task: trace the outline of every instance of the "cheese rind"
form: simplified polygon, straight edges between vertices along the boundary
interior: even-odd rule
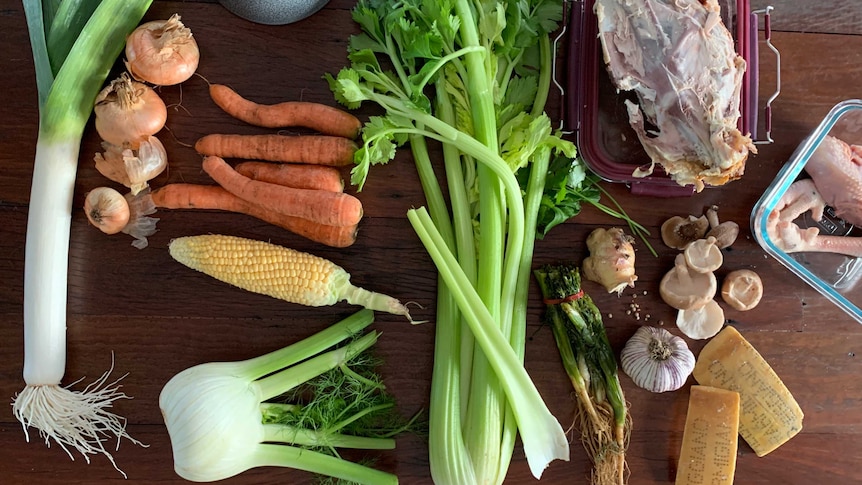
[[[752,448],[758,456],[763,456],[773,451],[798,433],[802,429],[803,411],[775,372],[757,351],[735,328],[728,326],[706,344],[698,357],[693,373],[698,384],[739,392],[740,399],[739,433]]]
[[[695,385],[691,390],[675,484],[678,485],[732,485],[735,471],[738,434],[740,396],[737,392]]]

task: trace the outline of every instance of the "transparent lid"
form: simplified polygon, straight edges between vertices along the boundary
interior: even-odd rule
[[[753,208],[751,216],[752,232],[760,245],[772,256],[862,324],[862,287],[858,284],[862,276],[862,207],[862,100],[852,99],[837,104],[814,131],[802,142]]]

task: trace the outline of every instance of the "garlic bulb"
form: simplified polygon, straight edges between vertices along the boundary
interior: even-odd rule
[[[683,386],[687,379],[694,369],[695,359],[684,340],[661,328],[649,326],[642,326],[635,333],[624,347],[621,353],[621,363],[622,369],[633,381],[639,387],[657,393],[676,390]]]

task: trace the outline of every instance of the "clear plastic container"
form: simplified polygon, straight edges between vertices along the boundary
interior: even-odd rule
[[[567,25],[566,72],[563,116],[569,130],[576,132],[578,148],[589,168],[606,181],[627,183],[632,193],[664,197],[689,196],[694,193],[694,186],[680,186],[656,166],[653,174],[640,178],[632,175],[636,168],[648,164],[649,159],[629,121],[623,99],[637,100],[634,93],[618,92],[611,81],[603,61],[598,33],[598,21],[594,11],[595,0],[572,3]],[[751,14],[748,0],[720,0],[723,21],[734,37],[736,50],[748,63],[741,91],[739,128],[744,133],[752,133],[752,138],[756,139],[758,92],[757,18]]]
[[[826,137],[834,137],[849,145],[862,145],[862,100],[853,99],[844,101],[836,105],[813,132],[801,143],[753,208],[751,216],[752,233],[765,251],[862,324],[862,289],[859,284],[862,274],[862,258],[833,252],[797,251],[789,248],[796,244],[791,237],[785,238],[774,223],[781,213],[786,203],[793,198],[792,184],[810,178],[823,190],[835,190],[845,194],[860,196],[858,187],[862,187],[862,166],[857,165],[841,171],[839,176],[830,178],[817,174],[811,168],[812,176],[805,168],[819,147],[826,143],[833,143]],[[845,205],[836,203],[840,207],[832,207],[827,205],[820,220],[814,220],[810,211],[805,212],[793,221],[801,229],[817,227],[817,237],[858,238],[858,254],[862,254],[862,229],[842,219],[836,213],[852,218],[839,210]],[[830,194],[823,194],[827,201],[832,200]]]

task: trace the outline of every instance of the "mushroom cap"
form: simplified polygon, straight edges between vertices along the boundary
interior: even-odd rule
[[[697,308],[679,310],[677,317],[676,323],[681,332],[690,338],[698,340],[711,338],[721,330],[725,322],[724,311],[715,300],[711,300],[706,304]]]
[[[692,242],[687,245],[683,253],[685,258],[686,264],[693,270],[700,273],[705,273],[714,271],[722,265],[723,261],[723,255],[719,247],[717,246],[715,237],[710,236]]]
[[[730,221],[725,221],[714,227],[706,234],[706,237],[714,237],[716,240],[716,245],[721,249],[729,247],[736,241],[739,233],[739,226],[736,222]]]
[[[741,311],[746,311],[754,308],[762,298],[763,292],[762,280],[756,272],[746,269],[740,269],[728,273],[724,280],[721,290],[722,299],[729,305],[735,309]]]
[[[690,215],[686,217],[678,216],[674,216],[666,220],[661,227],[661,234],[664,244],[672,248],[682,250],[685,246],[691,242],[704,237],[709,227],[709,222],[706,216],[697,217]]]
[[[660,283],[660,295],[664,302],[676,309],[681,310],[702,307],[714,298],[717,290],[717,280],[713,272],[701,273],[691,270],[686,263],[684,253],[676,256],[674,267],[665,274]]]
[[[706,215],[710,228],[704,237],[715,237],[717,241],[716,245],[721,249],[729,247],[734,243],[738,236],[739,232],[739,225],[735,222],[731,221],[719,222],[718,215],[718,205],[713,205],[707,210]]]

